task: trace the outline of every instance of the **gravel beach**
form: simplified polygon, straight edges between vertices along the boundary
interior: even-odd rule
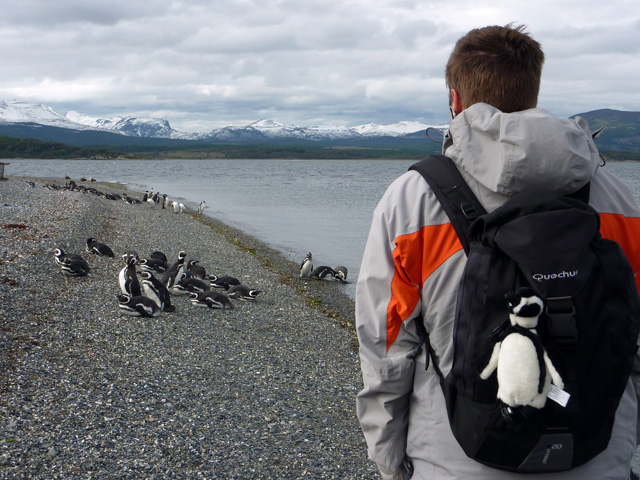
[[[0,186],[0,478],[50,479],[197,478],[366,479],[378,477],[369,459],[355,413],[355,395],[362,388],[353,322],[353,303],[338,282],[298,279],[296,265],[262,243],[215,220],[194,213],[174,214],[172,210],[111,200],[93,193],[47,188],[47,184],[63,185],[67,180],[8,177]],[[166,253],[171,264],[182,249],[212,274],[236,276],[246,285],[263,291],[254,302],[233,301],[234,309],[220,310],[193,307],[187,296],[172,296],[175,311],[152,318],[126,317],[118,309],[118,273],[124,266],[121,254],[133,249],[144,259],[157,249]],[[87,277],[67,277],[54,262],[54,248],[82,255],[92,268]],[[101,257],[83,251],[89,236],[108,244],[116,258]],[[124,194],[123,185],[73,180],[104,193]]]

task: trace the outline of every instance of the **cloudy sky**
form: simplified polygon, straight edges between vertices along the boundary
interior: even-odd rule
[[[448,121],[444,66],[456,40],[469,29],[490,24],[523,23],[544,47],[546,59],[539,105],[562,117],[601,108],[640,111],[640,5],[637,0],[579,0],[493,1],[447,0],[119,0],[24,0],[3,2],[0,18],[0,101],[18,100],[45,104],[62,113],[73,110],[95,117],[109,118],[128,115],[166,118],[178,131],[201,132],[228,125],[244,125],[263,118],[300,125],[354,125],[414,120],[435,125]]]

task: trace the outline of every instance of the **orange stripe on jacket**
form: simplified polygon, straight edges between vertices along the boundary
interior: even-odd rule
[[[630,263],[636,278],[636,285],[640,293],[640,275],[637,275],[640,270],[640,218],[636,217],[626,217],[620,214],[600,213],[601,223],[600,231],[603,237],[618,242]]]
[[[403,322],[411,315],[419,301],[423,283],[434,271],[456,252],[463,249],[452,224],[425,226],[415,233],[400,236],[396,238],[395,243],[396,247],[393,252],[395,271],[391,284],[391,299],[387,309],[387,351],[397,338]]]

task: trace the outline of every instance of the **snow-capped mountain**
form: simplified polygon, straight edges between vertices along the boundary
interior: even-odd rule
[[[224,141],[278,140],[289,139],[319,141],[389,136],[398,137],[424,130],[430,126],[414,121],[408,121],[390,124],[369,124],[352,127],[340,126],[313,126],[305,127],[285,124],[269,119],[263,119],[244,126],[231,126],[215,129],[208,133],[187,133],[174,130],[167,120],[143,117],[132,117],[96,118],[72,110],[63,115],[45,105],[16,101],[0,102],[0,124],[24,123],[51,126],[74,130],[92,130],[112,132],[132,137],[147,138],[164,138],[168,139]],[[435,128],[444,128],[444,126],[435,126]]]
[[[212,139],[230,139],[234,138],[238,139],[259,136],[272,139],[288,139],[329,140],[360,137],[361,135],[349,128],[345,127],[319,126],[303,127],[285,124],[269,119],[263,119],[244,126],[225,127],[211,131],[207,136]]]
[[[31,123],[75,130],[94,130],[107,131],[124,135],[145,138],[151,137],[158,138],[190,139],[195,138],[199,135],[180,132],[173,129],[167,120],[141,117],[117,117],[109,119],[96,118],[74,111],[70,111],[63,115],[43,104],[33,104],[17,101],[0,102],[0,123]]]
[[[446,128],[446,126],[438,126],[428,125],[414,121],[404,121],[390,124],[375,124],[373,123],[352,127],[352,130],[364,136],[400,136],[413,133],[424,130],[430,127],[439,128]]]
[[[9,102],[0,102],[0,123],[32,123],[63,128],[80,129],[86,129],[87,127],[78,123],[55,111],[50,107],[43,104],[31,104],[26,102],[13,101]]]

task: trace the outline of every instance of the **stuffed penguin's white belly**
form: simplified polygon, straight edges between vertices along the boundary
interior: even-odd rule
[[[533,343],[530,339],[514,332],[503,339],[497,367],[497,377],[499,386],[497,397],[510,406],[530,405],[536,408],[542,408],[545,404],[550,384],[550,376],[546,374],[544,387],[542,393],[538,394],[538,388],[540,376],[540,365],[537,352]]]

